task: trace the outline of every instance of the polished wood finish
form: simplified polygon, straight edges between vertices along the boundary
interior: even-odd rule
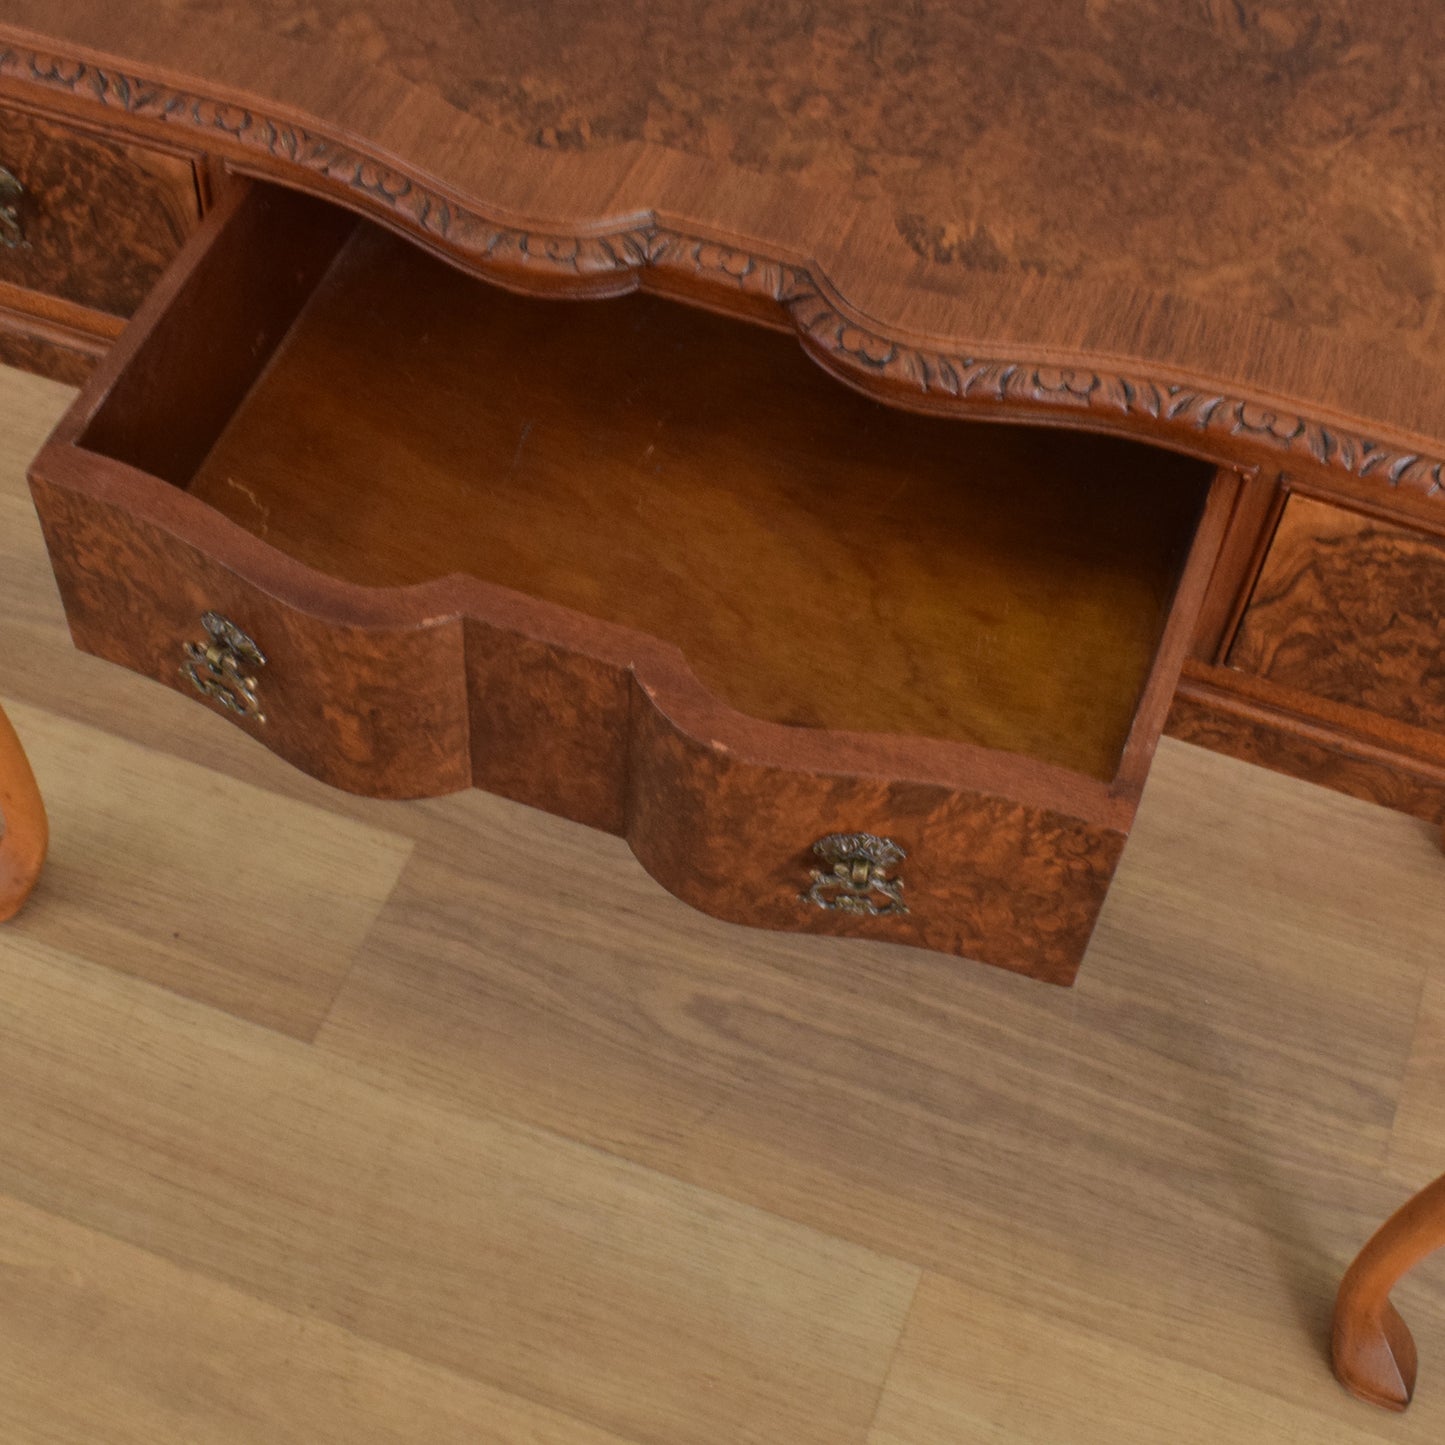
[[[959,6],[880,22],[876,4],[855,0],[818,25],[781,15],[766,26],[725,0],[680,0],[642,25],[627,11],[561,15],[552,7],[426,4],[399,17],[375,0],[188,6],[183,24],[158,0],[5,0],[0,9],[0,88],[134,133],[204,148],[243,168],[336,197],[511,285],[597,294],[647,286],[791,324],[817,358],[858,385],[914,406],[1048,420],[1165,437],[1221,460],[1274,464],[1438,502],[1445,450],[1436,290],[1440,233],[1429,217],[1434,20],[1413,4],[1275,8],[1260,20],[1226,6],[1065,8],[1037,0],[1000,12]],[[1359,221],[1361,190],[1372,196],[1372,223]],[[1350,167],[1339,165],[1339,137],[1349,131]]]
[[[23,324],[13,329],[7,324],[12,318],[0,314],[0,364],[18,368],[71,385],[78,385],[88,377],[97,359],[100,348],[72,346],[46,337],[36,336],[28,325]]]
[[[273,566],[262,548],[227,543],[192,515],[174,512],[166,485],[119,468],[77,467],[52,458],[33,488],[77,645],[198,697],[193,684],[183,673],[187,644],[207,642],[202,618],[217,611],[260,640],[271,661],[258,677],[264,719],[237,719],[271,749],[334,786],[382,797],[407,798],[455,791],[470,782],[461,623],[453,616],[430,626],[388,615],[388,608],[347,607],[297,570]]]
[[[476,784],[623,834],[654,875],[695,906],[735,922],[918,943],[1066,983],[1075,975],[1122,848],[1233,503],[1237,477],[1111,440],[978,428],[898,414],[836,386],[781,337],[641,298],[578,310],[498,294],[311,199],[261,186],[223,199],[34,465],[33,487],[76,640],[85,648],[190,692],[181,661],[211,611],[253,637],[267,658],[248,732],[319,778],[380,797],[431,795]],[[907,854],[905,912],[826,911],[809,898],[817,840],[833,832],[892,838]]]
[[[0,107],[0,162],[25,188],[15,205],[25,244],[0,249],[0,281],[114,317],[130,316],[153,287],[199,219],[199,198],[194,164],[190,159],[93,133],[18,110]]]
[[[1358,710],[1320,705],[1317,700],[1264,683],[1245,684],[1227,669],[1187,664],[1165,728],[1169,736],[1437,823],[1445,823],[1445,756],[1430,755],[1410,746],[1399,728],[1388,729]]]
[[[1115,776],[1211,476],[1200,463],[1099,438],[977,427],[907,416],[838,388],[782,337],[643,297],[581,307],[524,300],[481,286],[381,232],[364,229],[344,251],[192,479],[167,471],[207,505],[323,574],[364,585],[398,587],[465,573],[674,643],[709,691],[746,715],[798,727],[915,735],[1007,749],[1110,781]],[[114,396],[100,413],[87,444],[111,414],[130,416],[129,398]]]
[[[40,876],[48,846],[48,822],[42,799],[24,750],[4,710],[0,707],[0,923],[13,918],[29,897]]]
[[[23,190],[5,201],[15,217],[5,239],[17,244],[0,246],[0,360],[73,384],[83,381],[196,226],[209,181],[194,155],[165,142],[141,144],[96,128],[35,112],[25,102],[0,107],[0,163]]]
[[[33,486],[78,644],[196,695],[182,668],[187,643],[206,641],[201,617],[213,609],[237,621],[284,661],[263,673],[264,721],[242,721],[276,751],[336,786],[393,798],[437,794],[469,785],[461,620],[445,611],[421,624],[406,609],[366,595],[340,596],[315,576],[241,534],[231,540],[204,509],[186,510],[174,488],[156,478],[185,475],[199,463],[233,406],[243,397],[350,226],[349,219],[297,198],[272,193],[244,206],[239,191],[222,204],[189,253],[195,262],[173,270],[148,300],[136,328],[107,360],[86,396],[105,396],[105,409],[84,398],[60,435],[71,440],[83,431],[92,452],[57,444],[38,468]],[[274,228],[288,236],[284,251],[270,244]]]
[[[1175,736],[1431,820],[1445,821],[1445,698],[1440,679],[1440,660],[1445,651],[1439,592],[1445,573],[1445,540],[1425,516],[1379,509],[1355,494],[1335,502],[1297,489],[1286,478],[1270,512],[1265,488],[1257,489],[1255,555],[1218,578],[1204,624],[1166,727]],[[1247,555],[1231,533],[1222,556]]]
[[[602,296],[642,286],[795,329],[814,358],[860,388],[913,408],[1035,419],[1151,435],[1215,459],[1264,469],[1242,494],[1202,619],[1201,646],[1229,636],[1269,521],[1269,475],[1278,461],[1357,502],[1394,505],[1401,516],[1433,517],[1439,472],[1421,418],[1392,432],[1389,407],[1408,403],[1411,388],[1384,366],[1367,326],[1390,308],[1382,293],[1364,310],[1305,307],[1302,286],[1334,286],[1349,267],[1291,273],[1288,305],[1264,328],[1222,330],[1195,307],[1207,268],[1152,275],[1161,307],[1121,306],[1117,282],[1137,260],[1128,246],[1077,247],[1068,273],[999,242],[1006,229],[960,231],[889,187],[948,177],[934,198],[962,195],[958,137],[931,125],[904,167],[879,166],[878,123],[847,127],[861,170],[815,165],[819,154],[841,155],[832,125],[857,99],[832,93],[836,65],[817,68],[828,102],[811,133],[820,150],[746,149],[748,167],[736,172],[738,134],[728,129],[691,135],[707,152],[702,168],[673,165],[682,131],[513,123],[537,98],[483,90],[443,95],[414,89],[424,58],[486,74],[467,37],[450,36],[448,17],[428,12],[407,35],[387,22],[367,31],[371,73],[408,117],[401,131],[386,106],[361,109],[313,14],[292,26],[279,5],[257,29],[246,15],[209,11],[200,25],[154,31],[147,5],[99,15],[87,0],[46,9],[53,39],[75,26],[94,43],[125,38],[118,55],[167,54],[169,79],[56,55],[17,30],[0,54],[0,87],[22,105],[46,104],[81,125],[100,124],[157,145],[200,147],[233,167],[262,171],[378,216],[453,261],[524,289]],[[596,97],[577,65],[602,32],[562,53],[551,47],[546,17],[498,17],[513,68]],[[231,83],[259,86],[244,108],[227,106],[202,73],[188,92],[174,81],[200,32],[230,56]],[[1235,55],[1282,39],[1277,27],[1247,33],[1212,15],[1193,39],[1208,53]],[[1190,107],[1245,127],[1263,114],[1243,111],[1206,63]],[[930,35],[930,65],[953,44],[995,46],[1004,31],[955,16]],[[1060,22],[1071,38],[1058,54],[1091,55],[1121,39],[1107,15]],[[1355,83],[1304,33],[1300,74],[1350,93]],[[619,791],[605,784],[587,796],[552,798],[573,816],[618,818]],[[1372,127],[1374,166],[1408,166],[1411,144],[1402,131]],[[1282,230],[1279,208],[1248,222],[1247,192],[1231,187],[1231,217],[1256,237]],[[885,193],[894,202],[888,221],[908,256],[885,245],[863,214]],[[1140,756],[1123,770],[1139,780],[1154,739],[1142,708],[1134,726]],[[515,740],[495,765],[504,788],[521,792]],[[1135,56],[1141,78],[1161,56],[1162,19]],[[595,762],[598,742],[577,735],[563,749]],[[673,90],[648,102],[680,115],[690,102]],[[620,694],[610,673],[602,712],[616,720]],[[1292,110],[1290,133],[1303,145],[1314,123]],[[1121,183],[1140,180],[1127,150],[1116,155]],[[25,22],[25,0],[8,0],[0,21]],[[1249,703],[1227,712],[1237,749]],[[550,653],[539,679],[580,664]],[[1289,213],[1300,237],[1334,234]],[[1137,200],[1129,188],[1109,203],[1115,219]],[[632,191],[653,196],[617,223]],[[1361,343],[1370,349],[1369,365],[1342,362]],[[1309,326],[1296,346],[1287,333],[1307,313]],[[1287,767],[1295,746],[1287,735],[1275,751]],[[968,177],[977,177],[978,147],[968,146]],[[1105,344],[1140,364],[1116,366]],[[841,192],[856,209],[839,225]],[[700,69],[696,97],[713,94]],[[862,35],[845,21],[835,39]],[[986,273],[986,289],[959,284]],[[910,61],[910,88],[925,78]],[[997,205],[1022,192],[993,193]]]
[[[84,382],[119,330],[119,325],[89,313],[81,313],[54,300],[0,285],[0,364],[15,366],[74,386]]]
[[[718,748],[691,728],[650,709],[642,714],[632,736],[632,765],[627,774],[627,837],[643,866],[676,895],[717,917],[758,926],[842,935],[888,937],[1015,970],[1058,985],[1074,982],[1126,840],[1132,807],[1111,825],[1099,816],[1075,817],[1063,799],[1049,807],[1045,780],[1032,800],[1021,801],[1005,775],[994,788],[977,760],[960,758],[942,786],[909,773],[900,778],[846,776],[792,759],[783,749],[769,759]],[[897,840],[909,854],[900,866],[909,916],[859,920],[846,913],[823,913],[800,899],[818,862],[809,850],[818,836],[858,831]]]
[[[1371,1238],[1344,1276],[1336,1303],[1333,1325],[1332,1355],[1335,1372],[1351,1392],[1370,1403],[1396,1410],[1406,1409],[1414,1394],[1419,1359],[1413,1336],[1388,1296],[1409,1271],[1445,1244],[1445,1180],[1443,1176],[1408,1200]]]
[[[876,32],[862,0],[819,27],[738,23],[718,0],[652,18],[645,39],[622,14],[559,23],[551,11],[471,10],[465,27],[438,5],[399,20],[371,7],[209,6],[173,25],[154,0],[5,0],[0,6],[0,90],[18,107],[46,106],[74,125],[210,158],[197,173],[203,191],[224,186],[223,165],[315,191],[379,219],[454,262],[524,290],[603,296],[642,287],[795,330],[812,357],[857,387],[914,409],[1043,421],[1152,437],[1255,473],[1201,617],[1200,660],[1222,661],[1272,523],[1269,498],[1278,468],[1355,506],[1438,530],[1443,483],[1432,226],[1417,214],[1429,88],[1415,82],[1437,38],[1413,6],[1246,15],[1215,6],[1185,18],[1163,9],[1125,20],[1115,7],[913,17]],[[1249,694],[1211,704],[1222,724],[1194,729],[1299,771],[1299,735],[1260,732]],[[6,355],[75,379],[87,363],[61,339],[8,339]],[[1347,122],[1356,177],[1390,218],[1361,231],[1332,137]],[[797,63],[808,77],[807,99],[753,84]],[[665,69],[617,69],[616,55],[666,53]],[[954,82],[961,67],[990,79],[961,103]],[[698,44],[659,53],[661,35],[698,36]],[[1219,135],[1251,138],[1249,146],[1220,148]],[[1082,124],[1106,103],[1108,124]]]
[[[1325,700],[1354,706],[1438,736],[1445,731],[1445,539],[1302,496],[1290,497],[1258,582],[1228,657],[1231,666]]]

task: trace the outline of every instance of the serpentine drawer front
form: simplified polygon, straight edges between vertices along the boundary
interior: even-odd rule
[[[1064,982],[1073,978],[1122,848],[1237,486],[1234,473],[1112,438],[912,416],[857,395],[816,368],[791,337],[644,296],[564,304],[503,293],[326,203],[258,183],[227,195],[159,285],[32,467],[32,485],[75,638],[82,647],[178,688],[321,780],[394,799],[478,786],[625,836],[648,871],[692,905],[740,923],[921,943]]]

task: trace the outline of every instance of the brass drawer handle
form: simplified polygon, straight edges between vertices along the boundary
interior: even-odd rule
[[[18,249],[27,245],[20,213],[20,202],[25,193],[25,187],[11,171],[0,165],[0,247],[8,249]]]
[[[887,871],[906,859],[906,852],[890,839],[868,834],[830,834],[814,843],[812,851],[827,868],[811,870],[812,884],[802,899],[826,910],[871,916],[906,915],[909,911],[902,898],[903,882],[889,876]]]
[[[184,648],[185,659],[180,670],[198,691],[239,716],[264,724],[266,719],[257,694],[257,680],[253,673],[267,665],[265,656],[253,640],[233,623],[216,613],[208,610],[200,621],[212,640],[208,643],[187,642]]]

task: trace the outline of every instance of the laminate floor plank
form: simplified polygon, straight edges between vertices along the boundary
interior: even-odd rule
[[[1390,1177],[1401,1185],[1402,1199],[1445,1171],[1445,955],[1431,970],[1424,989],[1413,1045],[1399,1096],[1387,1163]]]
[[[6,701],[7,712],[22,735],[51,819],[52,857],[28,906],[10,926],[12,938],[32,937],[303,1039],[314,1035],[374,918],[397,882],[413,846],[411,840],[254,787],[33,707]]]
[[[488,798],[441,803],[317,1037],[318,1048],[353,1063],[381,1086],[419,1089],[458,1109],[492,1103],[508,1113],[929,1269],[1302,1403],[1331,1386],[1323,1359],[1324,1330],[1338,1274],[1395,1192],[1382,1171],[1431,947],[1444,928],[1435,840],[1415,823],[1179,745],[1168,746],[1079,986],[1068,992],[906,949],[765,936],[700,919],[631,872],[622,846]],[[470,867],[500,836],[508,840],[505,869]],[[1303,1346],[1281,1371],[1272,1346],[1286,1335]],[[1345,824],[1357,852],[1333,844]]]
[[[15,935],[0,950],[0,1193],[158,1254],[272,1303],[642,1442],[786,1441],[832,1445],[863,1438],[917,1281],[917,1271],[871,1252],[511,1121],[440,1109],[405,1093],[382,1093],[304,1045]]]
[[[1286,1405],[1273,1391],[1239,1385],[1204,1368],[1179,1363],[1143,1345],[1128,1343],[931,1275],[924,1280],[867,1445],[1155,1445],[1167,1441],[1199,1442],[1203,1445],[1371,1445],[1375,1442],[1433,1442],[1439,1439],[1439,1415],[1423,1412],[1404,1418],[1370,1413],[1339,1391],[1320,1390],[1312,1402]]]
[[[8,1199],[0,1199],[0,1433],[7,1445],[326,1445],[627,1445],[622,1438],[364,1339],[324,1321],[286,1312],[198,1272],[180,1268],[144,1250]]]

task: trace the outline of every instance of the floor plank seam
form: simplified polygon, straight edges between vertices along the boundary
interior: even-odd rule
[[[906,1339],[926,1276],[926,1271],[920,1268],[895,1340],[881,1378],[872,1410],[858,1445],[867,1445],[873,1438],[898,1358]]]
[[[303,1324],[310,1323],[337,1331],[373,1349],[399,1359],[409,1360],[461,1383],[482,1386],[510,1398],[537,1407],[543,1414],[569,1421],[591,1431],[601,1432],[618,1445],[666,1445],[616,1433],[610,1425],[581,1416],[555,1403],[518,1389],[517,1385],[463,1372],[445,1361],[404,1349],[364,1331],[359,1331],[327,1315],[309,1311],[302,1312],[272,1296],[252,1290],[231,1275],[192,1263],[184,1262],[93,1223],[6,1191],[0,1193],[0,1199],[60,1221],[67,1226],[109,1241],[128,1251],[134,1251],[169,1269],[174,1269],[218,1286],[270,1311]]]

